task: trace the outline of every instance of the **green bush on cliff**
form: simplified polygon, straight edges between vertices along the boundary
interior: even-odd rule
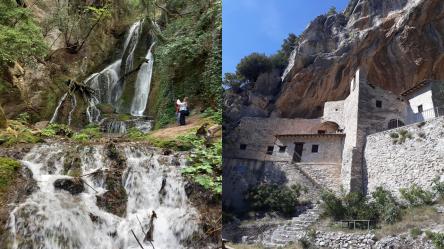
[[[7,187],[11,181],[11,180],[15,178],[14,176],[19,168],[21,167],[21,165],[19,161],[6,157],[0,157],[0,191]]]
[[[409,188],[402,188],[399,190],[401,194],[401,197],[406,201],[407,201],[410,206],[415,206],[428,205],[433,204],[433,197],[434,197],[433,193],[425,190],[418,186],[418,185],[414,184]]]
[[[222,141],[221,139],[214,143],[206,146],[204,140],[193,135],[189,135],[180,139],[184,141],[188,141],[193,145],[193,149],[189,157],[188,156],[189,165],[181,171],[183,174],[204,188],[213,191],[215,194],[220,195],[222,191],[222,179],[221,175],[222,171]]]
[[[101,138],[102,136],[102,134],[99,127],[94,125],[91,125],[87,126],[79,132],[75,133],[72,137],[72,139],[78,142],[86,142],[95,139]]]
[[[42,33],[40,29],[34,21],[32,17],[31,9],[18,6],[16,1],[12,0],[1,0],[0,5],[0,67],[15,61],[29,62],[31,58],[40,57],[44,56],[47,50],[47,47],[44,41]]]

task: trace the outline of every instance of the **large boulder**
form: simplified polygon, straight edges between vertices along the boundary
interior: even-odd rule
[[[59,179],[54,182],[54,187],[58,189],[61,189],[67,191],[73,195],[77,195],[83,192],[84,191],[84,187],[83,180],[82,180],[79,178],[67,178],[65,179]]]

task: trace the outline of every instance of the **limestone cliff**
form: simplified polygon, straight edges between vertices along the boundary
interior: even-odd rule
[[[424,79],[444,79],[444,32],[444,2],[440,0],[351,0],[344,12],[331,15],[321,15],[311,22],[301,36],[301,41],[292,54],[279,91],[271,96],[265,96],[248,89],[241,94],[226,93],[226,117],[235,120],[240,116],[275,116],[288,118],[301,117],[317,117],[321,115],[324,101],[344,99],[347,95],[349,83],[356,69],[360,67],[368,72],[369,81],[385,89],[398,93]],[[239,101],[240,96],[244,96],[244,101]],[[263,101],[252,101],[259,99]]]

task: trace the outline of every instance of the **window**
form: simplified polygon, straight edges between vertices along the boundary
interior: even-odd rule
[[[274,146],[268,146],[267,151],[267,153],[265,154],[272,155],[274,150]]]
[[[279,146],[279,151],[280,153],[284,153],[286,150],[287,146]]]
[[[324,130],[318,130],[318,134],[325,134],[327,132]]]
[[[378,108],[382,108],[382,101],[378,100],[376,102],[376,107]]]
[[[392,129],[404,126],[405,125],[401,120],[395,119],[391,119],[393,120],[390,120],[388,125],[388,129]]]
[[[418,108],[418,113],[422,113],[423,111],[423,105],[419,105]]]
[[[246,144],[240,144],[240,150],[246,150],[247,146]]]
[[[312,153],[318,153],[319,149],[319,145],[312,145]]]

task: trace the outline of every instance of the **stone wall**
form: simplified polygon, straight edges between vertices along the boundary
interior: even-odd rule
[[[371,135],[367,137],[366,145],[363,164],[367,183],[367,192],[369,193],[375,190],[377,186],[382,186],[388,190],[392,191],[397,195],[399,189],[409,187],[414,183],[428,190],[431,189],[432,180],[439,175],[443,180],[444,172],[444,118],[441,117],[422,123],[415,124]],[[394,139],[390,137],[390,134],[399,132],[401,130],[406,130],[412,135],[412,139],[407,139],[403,144],[394,144]]]
[[[321,164],[302,163],[298,163],[297,166],[314,181],[322,187],[322,188],[330,190],[337,193],[341,190],[341,163]]]
[[[337,123],[342,130],[344,127],[344,101],[342,100],[340,101],[330,101],[325,103],[324,106],[324,110],[322,120],[325,121],[329,121]]]
[[[294,165],[286,163],[241,159],[234,159],[224,158],[223,165],[223,195],[222,193],[224,211],[228,211],[236,213],[241,213],[249,210],[249,206],[245,199],[248,190],[262,183],[269,183],[290,185],[295,184],[299,184],[308,189],[308,192],[301,197],[312,201],[318,198],[319,190],[315,184],[308,178]]]

